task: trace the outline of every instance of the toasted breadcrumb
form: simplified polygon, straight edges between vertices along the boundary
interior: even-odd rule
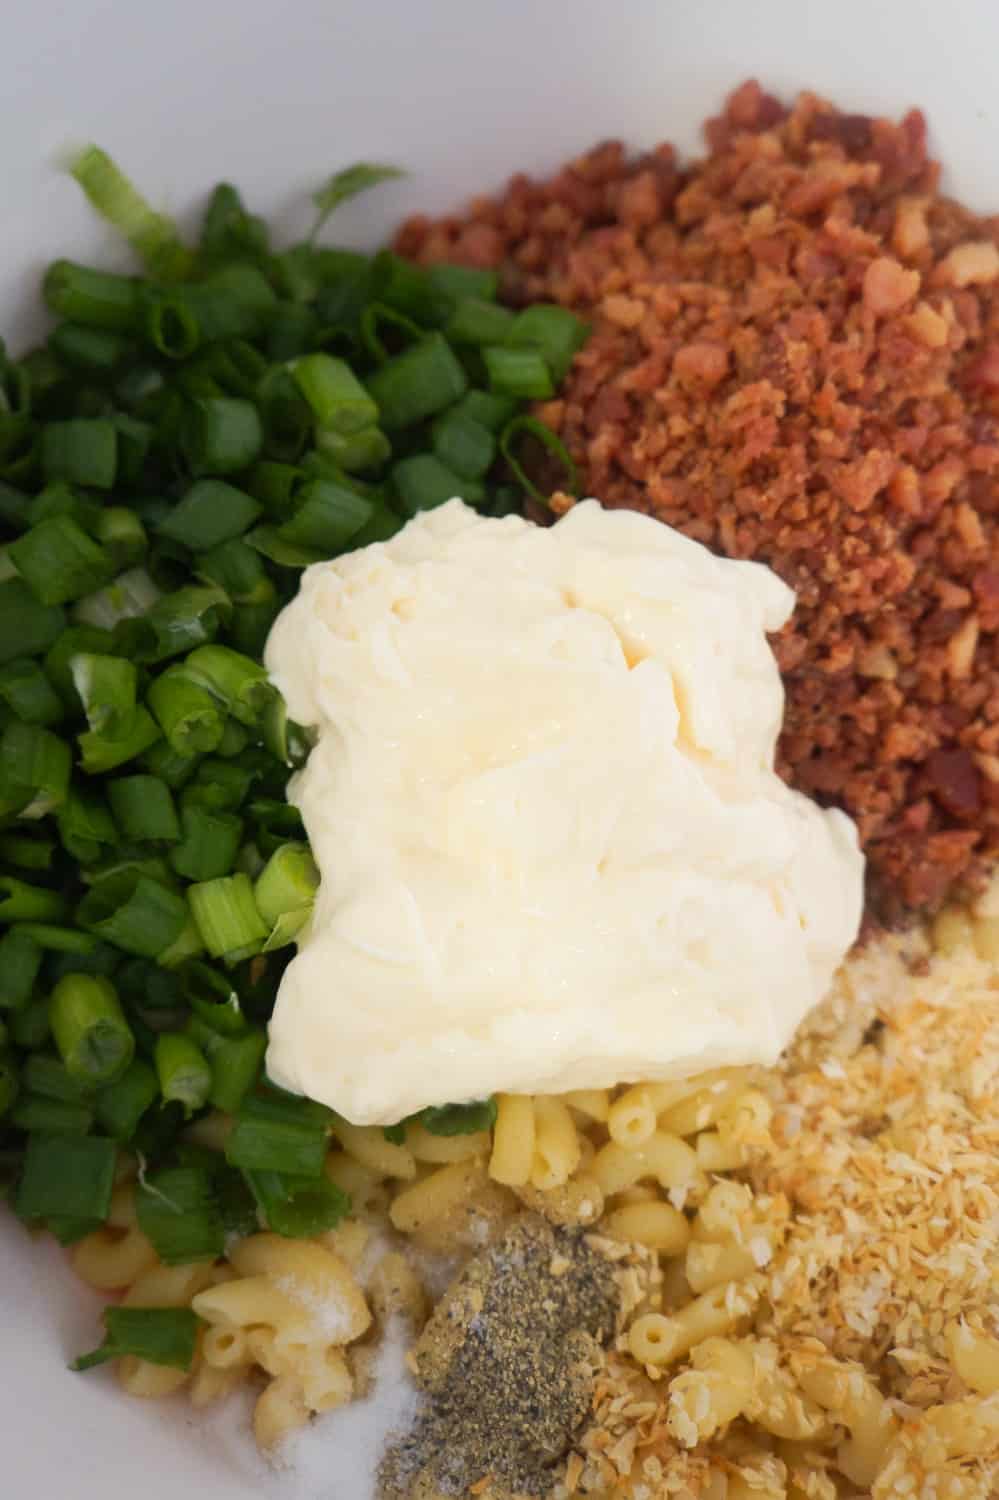
[[[870,1494],[877,1500],[985,1500],[999,1491],[999,1395],[967,1387],[951,1356],[955,1341],[999,1337],[999,972],[971,947],[967,947],[939,956],[921,932],[881,937],[849,958],[826,1001],[809,1019],[769,1080],[772,1142],[742,1175],[755,1194],[753,1212],[783,1220],[773,1253],[750,1277],[761,1296],[752,1327],[740,1341],[753,1355],[753,1394],[741,1415],[710,1441],[698,1441],[696,1380],[687,1413],[669,1396],[672,1380],[691,1366],[682,1361],[662,1371],[641,1368],[628,1352],[626,1334],[609,1353],[597,1384],[591,1424],[578,1443],[555,1497],[614,1495],[632,1500],[730,1500],[733,1495],[823,1500],[856,1493],[836,1465],[848,1432],[844,1413],[819,1408],[797,1384],[802,1371],[824,1361],[846,1390],[871,1390],[884,1407],[885,1447]],[[661,1308],[670,1265],[659,1271],[646,1252],[617,1245],[620,1272],[630,1277],[626,1309]],[[785,1411],[809,1439],[781,1441],[753,1423],[766,1402],[771,1424]],[[996,905],[998,883],[983,898],[978,910],[990,913]],[[952,1430],[972,1452],[947,1446]]]

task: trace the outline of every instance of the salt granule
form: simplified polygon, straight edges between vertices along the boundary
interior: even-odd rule
[[[253,1395],[244,1391],[210,1414],[205,1423],[214,1446],[223,1450],[233,1468],[246,1478],[255,1492],[268,1500],[375,1500],[377,1467],[390,1437],[411,1424],[421,1398],[404,1364],[409,1337],[404,1323],[395,1319],[386,1329],[375,1366],[373,1388],[366,1397],[314,1418],[311,1424],[288,1437],[271,1462],[261,1457],[254,1447],[250,1423]]]

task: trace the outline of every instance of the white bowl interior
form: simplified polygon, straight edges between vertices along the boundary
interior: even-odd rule
[[[332,170],[359,158],[397,162],[411,175],[344,209],[335,229],[341,241],[374,245],[410,210],[439,211],[504,180],[513,170],[545,170],[597,140],[616,135],[637,146],[670,138],[686,151],[697,149],[699,125],[731,88],[752,74],[781,95],[808,87],[851,109],[893,114],[919,104],[929,117],[933,150],[947,162],[947,187],[981,210],[999,206],[995,73],[999,12],[988,0],[843,0],[821,7],[796,0],[619,0],[618,4],[525,0],[302,0],[285,10],[270,0],[174,0],[166,7],[121,0],[75,0],[70,6],[20,5],[5,15],[5,82],[0,97],[0,159],[5,202],[0,235],[0,329],[17,349],[42,328],[36,289],[40,270],[53,256],[126,263],[59,168],[67,150],[94,139],[106,147],[157,204],[190,216],[220,178],[236,182],[256,210],[276,217],[289,235],[307,225],[307,194]],[[174,1500],[186,1493],[241,1500],[270,1488],[231,1419],[224,1442],[180,1403],[165,1409],[122,1398],[107,1371],[79,1377],[66,1371],[67,1359],[97,1341],[99,1300],[75,1285],[56,1246],[32,1241],[0,1210],[4,1329],[0,1337],[0,1432],[5,1494],[99,1500]],[[323,1500],[363,1500],[342,1477],[333,1447]],[[275,1492],[313,1499],[292,1481]]]

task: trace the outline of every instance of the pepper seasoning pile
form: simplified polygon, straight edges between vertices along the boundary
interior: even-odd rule
[[[506,298],[515,304],[552,299],[592,318],[594,330],[556,400],[538,409],[581,467],[582,490],[609,505],[644,510],[727,555],[766,561],[798,592],[798,609],[775,643],[788,697],[779,768],[797,788],[854,816],[868,857],[872,907],[885,918],[939,906],[950,891],[975,886],[999,848],[999,426],[999,218],[980,219],[938,193],[938,166],[928,158],[924,117],[914,110],[899,123],[844,113],[807,92],[789,110],[750,81],[707,126],[708,157],[682,168],[669,145],[632,159],[617,141],[601,145],[542,183],[515,176],[502,196],[475,202],[466,218],[408,221],[396,246],[417,261],[500,267]]]

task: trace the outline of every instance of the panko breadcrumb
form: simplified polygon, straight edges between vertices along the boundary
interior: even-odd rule
[[[831,1358],[848,1379],[872,1379],[885,1402],[892,1440],[871,1491],[876,1500],[985,1500],[999,1488],[999,1395],[970,1389],[957,1374],[953,1343],[977,1333],[999,1339],[999,974],[970,948],[935,956],[925,936],[912,932],[873,942],[846,962],[830,995],[799,1034],[770,1080],[773,1142],[745,1175],[760,1202],[764,1194],[785,1223],[773,1255],[750,1277],[759,1296],[758,1312],[738,1335],[753,1352],[754,1376],[802,1419],[810,1405],[797,1383],[802,1369]],[[570,1460],[557,1496],[588,1495],[647,1500],[762,1496],[834,1500],[845,1491],[835,1458],[843,1427],[817,1432],[815,1442],[780,1442],[739,1416],[715,1439],[684,1443],[670,1384],[688,1367],[682,1361],[662,1371],[644,1369],[630,1356],[625,1335],[610,1352],[597,1386],[592,1421]],[[658,1305],[664,1281],[636,1251],[633,1302]],[[979,1443],[979,1453],[955,1456],[948,1448],[940,1413]]]

